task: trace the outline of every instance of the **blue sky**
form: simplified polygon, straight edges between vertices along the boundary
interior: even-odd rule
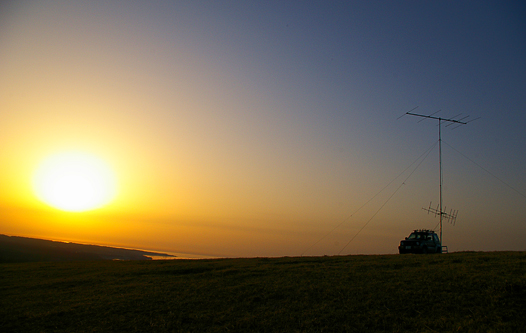
[[[2,206],[5,211],[24,210],[28,204],[16,201],[9,191],[21,185],[9,174],[14,170],[31,170],[31,164],[50,151],[65,148],[87,149],[109,160],[122,176],[125,191],[120,206],[134,209],[101,211],[112,226],[105,231],[26,227],[17,229],[15,220],[4,220],[4,233],[76,239],[176,251],[232,256],[298,255],[324,237],[307,255],[336,254],[359,231],[359,235],[342,253],[395,253],[399,241],[415,228],[435,228],[437,220],[420,209],[431,202],[438,203],[438,152],[436,147],[394,196],[388,200],[408,174],[395,178],[438,140],[437,122],[401,115],[417,106],[415,112],[448,118],[461,114],[480,119],[454,130],[443,127],[444,205],[459,210],[458,222],[444,233],[451,250],[524,250],[526,176],[525,172],[526,81],[526,5],[516,1],[91,1],[19,1],[0,4],[0,161],[4,161]],[[392,184],[357,214],[352,214],[394,179]],[[130,229],[125,238],[115,236],[115,230]]]

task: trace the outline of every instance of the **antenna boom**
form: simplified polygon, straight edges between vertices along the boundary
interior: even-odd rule
[[[408,112],[405,113],[409,115],[417,116],[425,118],[433,119],[441,121],[447,121],[447,122],[463,124],[464,125],[468,123],[458,120],[445,118],[433,116],[434,115],[424,115]],[[461,118],[463,119],[467,118],[465,117],[466,118]]]

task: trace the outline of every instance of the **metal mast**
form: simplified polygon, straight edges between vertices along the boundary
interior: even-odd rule
[[[443,217],[449,220],[455,220],[457,215],[458,211],[452,211],[448,213],[444,211],[442,201],[442,192],[443,178],[442,167],[441,138],[441,125],[443,121],[450,123],[446,127],[454,124],[463,125],[467,124],[467,122],[463,122],[462,120],[470,116],[466,116],[458,120],[450,118],[445,118],[433,116],[433,115],[440,111],[438,111],[430,115],[424,115],[408,112],[405,114],[409,115],[438,120],[439,148],[439,207],[435,208],[431,208],[431,203],[428,209],[423,208],[428,212],[432,212],[439,216],[440,224],[440,240],[443,245],[442,232],[442,227]]]

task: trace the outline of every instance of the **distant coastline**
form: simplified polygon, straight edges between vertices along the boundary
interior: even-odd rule
[[[68,261],[91,260],[144,260],[163,259],[174,259],[179,257],[171,254],[158,252],[103,246],[80,244],[69,242],[47,240],[15,236],[11,236],[0,234],[0,263],[30,262],[49,261]]]

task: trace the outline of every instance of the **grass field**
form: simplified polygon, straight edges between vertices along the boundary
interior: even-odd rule
[[[489,253],[455,253],[439,255],[402,255],[311,257],[146,261],[113,261],[0,264],[0,332],[306,332],[362,332],[375,331],[398,332],[523,332],[526,312],[526,252],[493,252]]]

